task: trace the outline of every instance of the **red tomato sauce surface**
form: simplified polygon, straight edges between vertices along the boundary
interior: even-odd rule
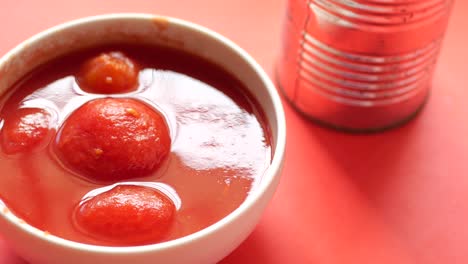
[[[135,45],[119,45],[102,47],[81,51],[56,59],[32,71],[0,98],[0,199],[21,219],[45,232],[70,240],[85,243],[110,246],[123,246],[155,243],[176,239],[190,234],[212,225],[236,209],[260,181],[272,158],[271,136],[263,114],[242,83],[218,66],[195,56],[173,49]],[[141,102],[163,116],[170,134],[170,152],[163,157],[154,170],[128,178],[95,178],[87,176],[63,162],[57,151],[61,128],[75,111],[90,101],[103,98],[129,99]],[[168,230],[161,231],[152,239],[138,240],[102,239],[100,234],[88,234],[92,228],[103,228],[107,225],[134,225],[125,230],[146,230],[149,221],[134,221],[129,218],[116,223],[110,223],[97,211],[96,199],[100,194],[105,204],[102,210],[117,215],[123,212],[133,212],[132,206],[139,203],[136,196],[152,202],[152,195],[176,211],[165,211],[162,215]],[[92,59],[110,51],[125,54],[138,68],[137,86],[124,93],[122,88],[111,94],[80,87],[79,75]],[[112,199],[123,195],[134,200],[122,202],[126,209],[112,209]],[[119,146],[115,144],[109,147],[117,155],[119,163],[126,159],[125,153],[118,153]],[[91,228],[84,233],[76,222],[90,223]],[[79,144],[66,150],[67,157],[73,157]],[[154,213],[148,206],[147,214],[141,219],[150,219]],[[87,215],[76,215],[77,211],[91,208]],[[104,151],[96,147],[95,155],[102,156]],[[127,113],[137,116],[133,108],[126,108]],[[156,189],[157,193],[142,189],[135,186]],[[120,185],[134,186],[125,189],[114,188]],[[141,190],[140,194],[131,195],[132,189]],[[101,223],[92,223],[93,218],[100,219]],[[108,167],[106,163],[96,175]],[[117,235],[127,236],[128,232]]]

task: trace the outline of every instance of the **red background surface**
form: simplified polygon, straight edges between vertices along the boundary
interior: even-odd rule
[[[462,26],[467,23],[468,0],[458,0],[454,8],[444,46],[435,75],[432,95],[423,112],[414,120],[405,126],[379,134],[365,135],[350,135],[322,128],[302,118],[285,103],[288,126],[288,142],[285,168],[279,189],[258,226],[249,238],[221,263],[318,263],[322,264],[375,263],[457,264],[468,263],[468,201],[468,102],[468,29]],[[26,38],[53,25],[84,16],[115,12],[141,12],[168,15],[190,20],[215,30],[232,39],[245,49],[274,77],[274,65],[281,43],[281,29],[286,0],[191,0],[167,1],[159,0],[68,1],[58,0],[28,1],[22,0],[1,0],[0,5],[0,54],[2,55]],[[0,236],[0,264],[19,264],[24,262],[14,255]]]

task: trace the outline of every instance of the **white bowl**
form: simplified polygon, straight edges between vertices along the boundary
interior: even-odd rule
[[[280,99],[273,83],[254,59],[228,39],[208,29],[192,23],[173,18],[143,14],[113,14],[81,19],[60,25],[45,31],[25,41],[0,59],[0,95],[4,94],[16,81],[34,68],[54,58],[77,49],[107,43],[135,41],[142,43],[164,45],[184,50],[196,54],[221,66],[242,81],[258,101],[266,114],[273,138],[272,145],[274,152],[272,162],[258,186],[236,210],[218,222],[196,233],[171,241],[151,245],[131,247],[109,247],[84,244],[63,239],[43,232],[19,219],[0,203],[0,232],[2,236],[17,253],[32,264],[75,264],[90,263],[121,264],[136,263],[140,264],[151,263],[215,263],[233,251],[251,232],[259,220],[266,206],[271,199],[279,182],[284,156],[286,136],[286,127],[284,114]]]

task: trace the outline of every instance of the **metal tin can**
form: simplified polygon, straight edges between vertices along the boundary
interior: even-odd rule
[[[315,120],[342,129],[358,131],[368,131],[384,129],[403,123],[415,115],[423,105],[429,93],[431,79],[454,0],[289,0],[283,35],[283,49],[277,65],[277,78],[283,93],[296,109]]]

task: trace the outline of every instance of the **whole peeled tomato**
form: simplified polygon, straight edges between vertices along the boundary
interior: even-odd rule
[[[110,52],[106,53],[103,53],[87,61],[83,64],[77,77],[77,82],[82,90],[92,93],[107,94],[130,92],[137,89],[138,83],[138,79],[139,69],[131,59],[121,52]]]
[[[7,154],[16,154],[23,153],[35,150],[45,142],[49,136],[51,115],[45,110],[37,108],[20,108],[4,118],[4,123],[0,135],[0,140],[3,151]]]
[[[77,228],[91,237],[109,243],[124,246],[140,245],[160,242],[165,236],[169,230],[174,220],[176,209],[172,200],[167,196],[156,189],[148,187],[136,185],[117,185],[110,190],[97,195],[88,200],[83,201],[75,211],[74,217]]]
[[[162,114],[148,105],[136,99],[116,98],[103,98],[90,101],[77,109],[67,118],[57,134],[55,150],[61,163],[78,174],[94,181],[115,181],[146,176],[157,170],[170,151],[171,141],[168,126]]]

